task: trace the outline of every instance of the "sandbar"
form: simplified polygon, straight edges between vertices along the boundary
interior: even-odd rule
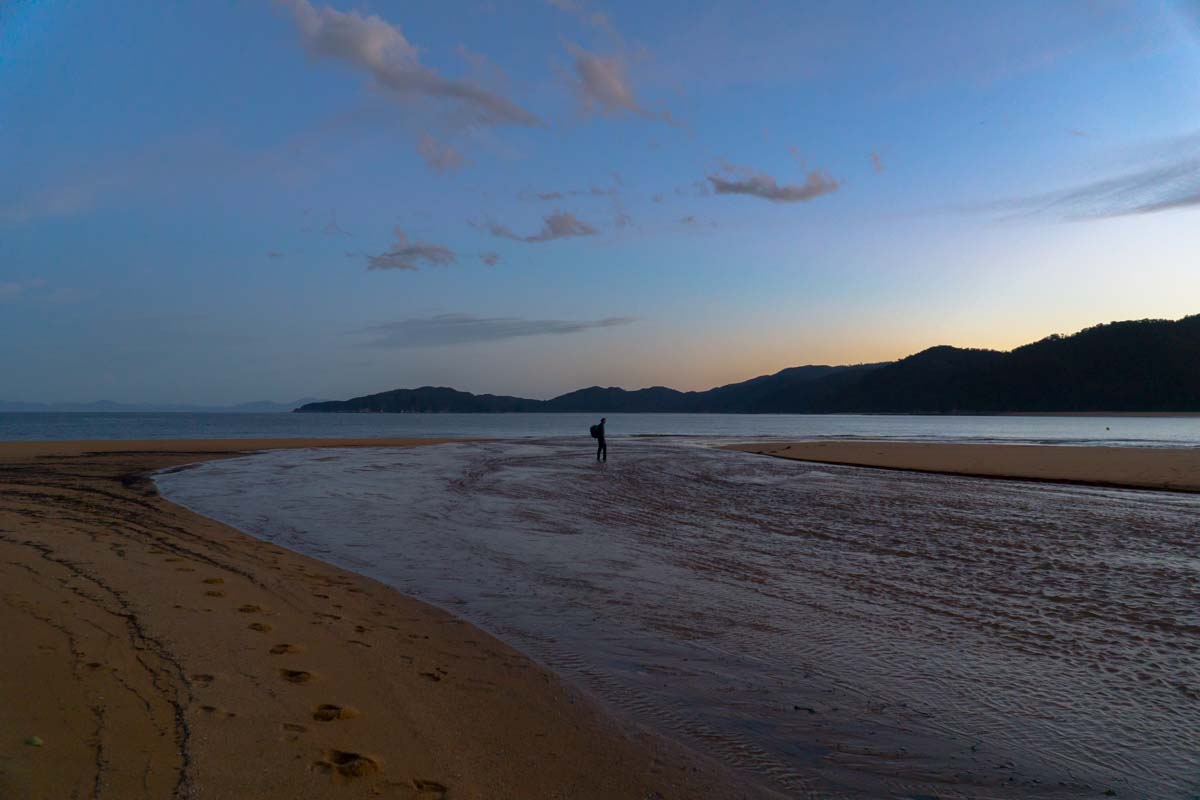
[[[1184,492],[1200,492],[1200,448],[1165,448],[1051,445],[970,444],[886,441],[823,441],[745,443],[728,446],[732,449],[801,461],[994,478],[1075,483],[1102,486]]]

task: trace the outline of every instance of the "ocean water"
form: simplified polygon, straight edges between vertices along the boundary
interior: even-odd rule
[[[1105,444],[1124,446],[1200,446],[1200,417],[1065,417],[823,415],[608,414],[609,436],[642,435],[755,438],[846,438],[1038,443]],[[598,416],[593,414],[288,414],[182,413],[0,413],[0,440],[32,440],[302,437],[536,437],[585,435]]]
[[[687,741],[791,798],[1098,798],[1193,798],[1200,788],[1200,496],[894,472],[793,462],[715,449],[707,439],[612,439],[608,464],[597,465],[588,441],[576,437],[390,449],[275,451],[161,474],[156,479],[166,497],[253,535],[370,576],[472,621],[575,681],[632,720]],[[1028,433],[1042,423],[1004,419],[966,424],[1006,426]],[[871,421],[870,425],[925,426],[926,421]]]

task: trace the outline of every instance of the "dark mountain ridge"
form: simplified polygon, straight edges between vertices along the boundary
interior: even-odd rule
[[[937,345],[895,362],[841,366],[816,365],[788,368],[773,374],[698,392],[684,392],[659,386],[636,390],[593,386],[543,401],[516,397],[472,394],[438,386],[395,390],[339,401],[301,405],[297,412],[363,412],[408,413],[469,412],[877,413],[1132,412],[1200,412],[1200,314],[1177,320],[1139,320],[1098,325],[1068,336],[1054,335],[1008,352]]]

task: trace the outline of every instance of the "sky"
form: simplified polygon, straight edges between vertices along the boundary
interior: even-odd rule
[[[1185,317],[1200,308],[1200,4],[1186,0],[973,2],[500,0],[403,2],[388,0],[0,1],[0,400],[224,403],[352,396],[421,384],[542,398],[590,385],[703,389],[798,365],[889,361],[938,344],[1004,349],[1111,320]]]

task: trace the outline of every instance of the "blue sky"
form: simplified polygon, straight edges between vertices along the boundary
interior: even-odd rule
[[[803,364],[890,360],[938,343],[1000,348],[1114,319],[1181,316],[1200,311],[1200,89],[1199,6],[1184,2],[554,2],[237,1],[111,3],[9,0],[0,6],[0,400],[225,402],[345,396],[425,383],[543,398],[587,384],[703,388]]]

